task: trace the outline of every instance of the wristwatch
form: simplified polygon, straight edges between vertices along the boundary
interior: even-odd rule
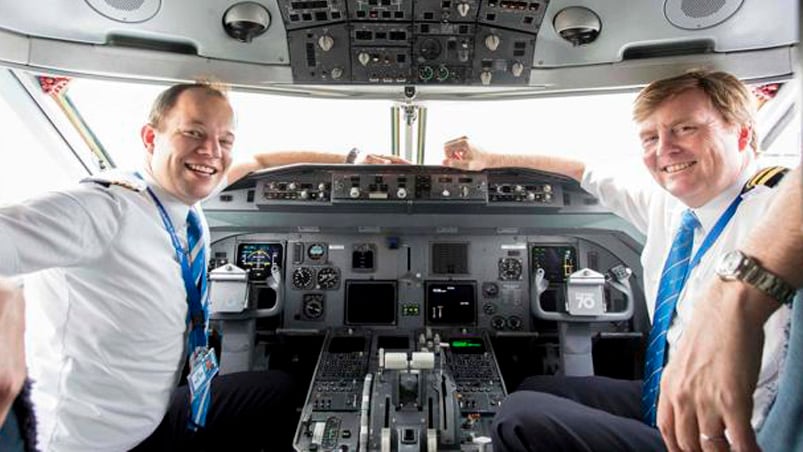
[[[354,164],[356,161],[360,153],[360,151],[358,148],[354,147],[349,152],[346,157],[345,162],[345,163],[350,164]]]
[[[741,281],[761,291],[781,303],[791,303],[796,291],[792,286],[778,276],[763,268],[758,261],[738,250],[732,250],[721,257],[716,269],[717,275],[724,281]]]

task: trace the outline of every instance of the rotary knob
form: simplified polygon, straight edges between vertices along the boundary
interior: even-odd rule
[[[321,49],[325,52],[328,52],[332,48],[334,44],[334,40],[331,36],[327,35],[322,35],[318,40],[318,44]]]
[[[459,3],[457,6],[457,10],[461,17],[465,17],[467,16],[470,9],[470,5],[467,3]]]
[[[359,187],[351,187],[350,191],[349,192],[349,197],[353,199],[356,199],[360,197],[360,191]]]
[[[331,71],[331,78],[335,80],[339,80],[343,75],[343,69],[339,67],[333,67]]]
[[[491,51],[495,51],[498,47],[500,43],[500,38],[496,35],[492,34],[488,34],[490,35],[487,35],[484,41],[486,48]]]
[[[483,85],[490,85],[492,77],[492,73],[489,71],[482,71],[480,75],[480,80]]]
[[[524,68],[523,64],[519,62],[515,62],[511,67],[511,72],[514,76],[515,77],[520,77],[523,72]]]
[[[358,55],[358,61],[364,66],[366,66],[370,61],[370,55],[366,52],[360,52]]]
[[[407,192],[406,188],[405,188],[401,187],[403,188],[398,188],[396,195],[398,199],[404,199],[406,198],[408,193]]]

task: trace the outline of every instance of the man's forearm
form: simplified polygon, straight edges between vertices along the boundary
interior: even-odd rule
[[[743,252],[757,260],[762,267],[778,276],[795,288],[803,287],[803,232],[800,228],[803,223],[803,194],[801,188],[801,168],[798,167],[786,176],[762,222],[756,226],[745,243],[739,247]],[[756,326],[761,326],[780,305],[777,301],[765,293],[752,286],[742,282],[732,282],[728,283],[718,282],[724,291],[725,287],[733,300],[732,307],[742,311],[741,315],[752,320]]]
[[[345,154],[332,153],[317,151],[308,151],[273,151],[254,154],[253,156],[241,162],[234,163],[228,173],[227,177],[229,183],[233,183],[254,171],[279,166],[300,163],[344,163],[346,158]]]
[[[764,268],[779,276],[785,281],[798,288],[803,286],[803,234],[800,229],[803,222],[803,194],[801,188],[801,166],[786,175],[763,221],[752,232],[749,239],[740,249],[758,260]]]
[[[560,174],[581,182],[585,169],[585,165],[582,161],[568,158],[542,155],[524,155],[494,154],[498,158],[496,167],[517,167],[528,168]]]
[[[0,426],[3,423],[14,400],[21,389],[25,379],[24,336],[25,319],[24,310],[24,302],[21,291],[13,281],[0,277],[0,350],[3,350],[0,354]]]

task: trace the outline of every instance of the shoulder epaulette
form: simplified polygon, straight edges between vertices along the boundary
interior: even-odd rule
[[[761,185],[766,186],[771,188],[778,184],[789,170],[788,168],[777,166],[760,169],[745,185],[742,192],[745,193],[757,186]]]
[[[142,192],[147,189],[147,185],[144,180],[134,177],[127,177],[123,174],[108,174],[110,175],[100,174],[101,175],[91,176],[80,181],[83,183],[95,183],[108,188],[112,186],[119,186],[137,192]]]

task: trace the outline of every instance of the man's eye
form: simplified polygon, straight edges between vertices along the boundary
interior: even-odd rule
[[[201,131],[190,129],[182,131],[184,132],[182,133],[186,136],[194,138],[201,138],[203,137],[203,133]]]
[[[657,136],[647,136],[642,138],[642,146],[645,147],[649,147],[653,145],[657,142],[658,138]]]
[[[220,146],[227,148],[232,148],[234,144],[234,141],[229,139],[219,140]]]
[[[683,125],[676,128],[676,133],[681,134],[686,134],[694,132],[697,128],[696,126],[690,125]]]

